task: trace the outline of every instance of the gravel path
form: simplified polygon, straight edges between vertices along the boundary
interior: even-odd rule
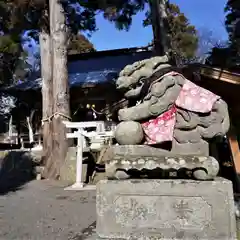
[[[47,181],[32,181],[16,192],[12,192],[2,196],[0,194],[0,240],[69,240],[87,240],[94,232],[96,222],[95,203],[95,191],[64,191],[62,183]]]

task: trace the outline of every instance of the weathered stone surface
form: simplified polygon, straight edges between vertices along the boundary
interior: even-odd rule
[[[154,156],[158,157],[167,156],[177,156],[166,150],[160,149],[145,145],[114,145],[109,148],[108,149],[108,153],[106,158],[104,158],[105,163],[106,162],[112,160],[112,157],[115,155],[122,155],[141,156]]]
[[[75,183],[76,179],[76,162],[77,148],[75,147],[69,147],[68,150],[67,154],[66,159],[63,166],[61,167],[60,172],[60,178],[62,181],[66,181],[70,183]],[[86,180],[87,164],[83,164],[82,179],[83,183]]]
[[[106,174],[109,179],[125,179],[133,177],[132,173],[135,176],[139,175],[144,175],[144,178],[156,178],[160,179],[177,178],[204,180],[213,180],[217,175],[219,171],[219,164],[217,160],[212,157],[204,157],[186,156],[181,157],[166,157],[161,159],[157,159],[153,157],[125,158],[124,157],[116,158],[108,164],[105,164]],[[154,177],[152,176],[154,171]]]
[[[107,177],[111,179],[114,178],[121,179],[125,179],[131,176],[128,170],[133,169],[141,171],[143,169],[151,170],[155,170],[158,168],[165,170],[169,169],[176,170],[189,170],[189,174],[185,174],[187,178],[194,178],[200,180],[207,180],[214,179],[217,175],[219,171],[219,164],[217,160],[212,157],[208,156],[186,155],[176,155],[172,153],[159,149],[151,147],[144,145],[123,145],[121,146],[113,146],[109,147],[108,152],[108,157],[104,158],[106,173]],[[174,175],[167,177],[165,173],[161,174],[159,172],[159,178],[183,178],[183,175],[180,177]],[[128,172],[126,175],[126,170]]]
[[[236,239],[236,227],[232,186],[231,182],[220,178],[213,181],[173,180],[134,180],[116,181],[102,180],[97,185],[97,226],[96,230],[99,239],[114,239],[118,240],[122,239],[135,240],[140,239],[144,240],[177,239],[186,239],[190,240],[194,239],[209,240],[218,239],[231,240]]]
[[[197,142],[179,142],[174,139],[173,139],[172,143],[172,147],[171,152],[176,154],[179,153],[185,155],[183,154],[195,155],[193,154],[200,155],[209,155],[209,143],[206,141],[202,139]],[[190,138],[189,139],[190,141]]]

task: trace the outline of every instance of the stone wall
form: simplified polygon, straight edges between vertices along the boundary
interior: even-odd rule
[[[33,151],[23,150],[19,149],[21,150],[12,150],[0,151],[0,172],[4,161],[4,165],[5,164],[7,160],[9,166],[13,161],[16,166],[15,162],[21,164],[23,163],[22,160],[27,161],[28,164],[32,162],[33,165],[36,166],[40,164],[41,159],[42,155],[42,151]],[[76,162],[77,148],[75,147],[70,147],[68,150],[67,157],[66,155],[66,160],[60,171],[60,180],[68,182],[71,184],[75,182],[76,178]],[[93,184],[97,183],[100,179],[105,179],[105,173],[96,173],[94,179]],[[82,181],[86,181],[87,164],[83,164],[83,168]],[[34,168],[30,170],[35,174],[37,170]],[[9,170],[4,170],[4,172],[8,171]]]
[[[60,171],[60,179],[64,181],[66,181],[70,183],[74,183],[76,179],[76,164],[77,148],[75,147],[69,147],[65,162]],[[83,164],[83,170],[82,177],[82,181],[85,181],[86,178],[87,164]]]
[[[65,163],[61,169],[60,172],[60,179],[64,181],[66,181],[70,183],[74,183],[76,179],[76,162],[77,148],[75,147],[69,147]],[[94,184],[98,182],[99,180],[106,179],[105,173],[95,173],[94,176],[93,182]],[[83,168],[82,179],[83,183],[86,179],[87,169],[87,164],[83,164]]]
[[[12,150],[10,151],[0,151],[0,194],[2,193],[4,194],[10,191],[14,191],[20,188],[26,183],[36,178],[36,167],[39,163],[41,156],[35,154],[35,153],[27,151],[21,150]]]

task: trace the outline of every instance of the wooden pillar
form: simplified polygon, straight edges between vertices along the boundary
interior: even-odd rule
[[[240,152],[239,145],[237,137],[237,133],[235,129],[232,126],[228,134],[228,137],[231,150],[233,159],[235,165],[236,171],[239,175],[240,173]]]

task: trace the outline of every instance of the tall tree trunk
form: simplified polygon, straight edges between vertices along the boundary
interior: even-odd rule
[[[51,121],[48,121],[49,117],[51,117],[53,113],[53,95],[52,90],[53,86],[52,81],[52,67],[51,44],[51,39],[50,34],[42,30],[40,33],[39,40],[40,44],[41,66],[42,88],[42,116],[43,122],[42,120],[43,126],[43,154],[42,161],[45,166],[45,169],[48,169],[51,164],[52,160],[52,131],[53,129]],[[47,171],[44,171],[43,176],[47,179]]]
[[[165,54],[169,51],[169,46],[170,44],[168,36],[168,28],[167,24],[168,20],[167,19],[166,0],[151,0],[153,1],[149,1],[150,5],[151,13],[151,17],[154,39],[154,49],[155,55],[157,55],[161,56]]]
[[[53,68],[53,96],[54,100],[53,111],[54,116],[53,119],[53,153],[54,159],[52,159],[52,164],[48,171],[48,178],[57,179],[60,174],[60,169],[64,163],[68,147],[68,143],[66,137],[66,129],[61,120],[68,120],[70,115],[69,96],[68,76],[67,61],[67,45],[68,33],[67,29],[65,16],[64,11],[62,5],[59,0],[49,0],[50,8],[50,29],[52,40],[52,46]]]

